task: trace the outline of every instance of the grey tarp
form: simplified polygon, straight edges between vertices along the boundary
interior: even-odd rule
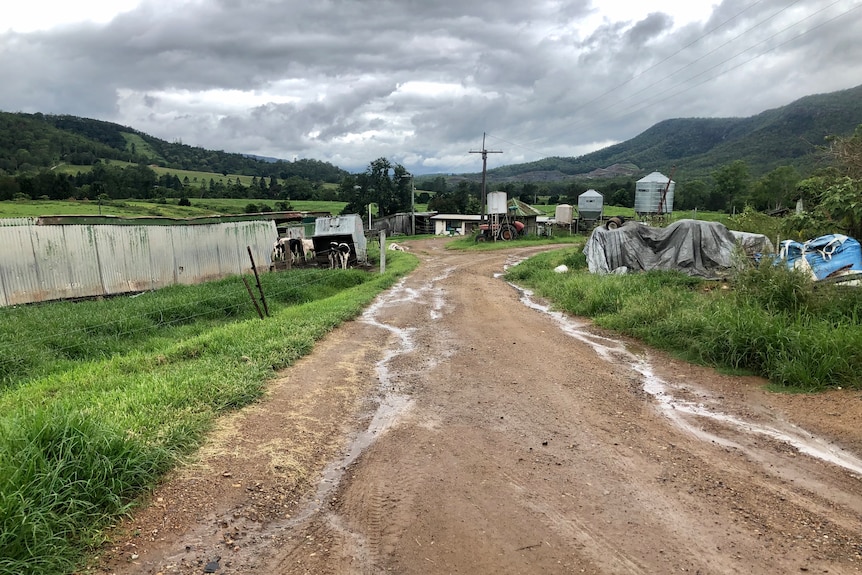
[[[723,277],[732,265],[733,252],[737,244],[732,232],[722,223],[685,219],[673,223],[665,228],[652,227],[635,221],[629,221],[617,229],[609,230],[602,226],[595,229],[587,240],[584,250],[590,273],[620,273],[655,270],[669,270],[680,271],[689,275],[712,279]]]

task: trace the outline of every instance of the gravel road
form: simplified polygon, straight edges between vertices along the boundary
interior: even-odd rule
[[[115,574],[379,574],[469,574],[860,573],[862,565],[862,392],[841,390],[815,395],[770,394],[758,378],[724,376],[597,329],[584,319],[564,317],[499,277],[506,267],[547,248],[508,247],[500,252],[464,253],[445,250],[445,239],[403,241],[423,261],[416,271],[377,300],[361,317],[340,327],[317,345],[313,353],[278,375],[264,400],[222,420],[195,460],[173,474],[129,520],[118,526],[92,569]]]

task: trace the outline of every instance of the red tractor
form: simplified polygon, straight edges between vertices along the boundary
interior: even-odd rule
[[[480,224],[479,228],[479,232],[475,239],[478,242],[499,240],[502,241],[510,241],[522,235],[525,227],[524,223],[516,220],[497,223]]]

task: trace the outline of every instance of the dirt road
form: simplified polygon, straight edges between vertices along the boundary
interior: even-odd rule
[[[762,380],[719,375],[594,329],[589,324],[554,314],[498,277],[504,269],[540,248],[464,254],[445,250],[443,239],[407,243],[423,262],[418,270],[384,295],[361,318],[334,331],[308,356],[280,375],[266,400],[224,420],[195,462],[174,474],[128,522],[120,526],[96,569],[111,573],[330,574],[469,574],[860,573],[862,565],[862,392],[837,391],[815,396],[788,396],[765,392]]]

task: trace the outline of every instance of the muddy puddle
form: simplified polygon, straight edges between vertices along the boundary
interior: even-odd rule
[[[704,441],[744,451],[755,457],[750,448],[732,439],[707,430],[701,424],[707,421],[716,422],[742,436],[761,436],[786,444],[800,453],[843,468],[858,476],[862,476],[862,459],[795,425],[778,423],[768,424],[745,419],[722,411],[719,399],[711,396],[708,391],[691,382],[676,384],[667,381],[656,375],[647,354],[641,350],[632,351],[621,341],[591,333],[586,329],[587,323],[553,310],[535,300],[531,291],[512,285],[521,293],[521,301],[524,305],[552,317],[566,334],[592,347],[599,357],[609,363],[627,368],[638,375],[643,391],[653,398],[659,410],[677,426]],[[692,395],[698,397],[697,402],[689,399]]]
[[[284,527],[292,527],[303,522],[320,509],[320,504],[328,499],[331,494],[339,485],[346,471],[367,448],[388,431],[413,405],[412,398],[400,391],[402,387],[397,375],[389,368],[394,358],[413,352],[415,348],[414,335],[416,328],[403,328],[387,323],[384,318],[386,310],[399,305],[419,305],[428,310],[430,320],[440,319],[445,302],[444,292],[440,284],[454,271],[448,268],[419,289],[407,287],[404,279],[378,297],[364,312],[359,320],[389,332],[392,336],[392,342],[376,365],[376,372],[379,382],[377,403],[367,428],[352,437],[343,457],[329,464],[324,470],[321,481],[313,498]],[[338,524],[337,518],[330,518],[330,523],[334,526]]]

